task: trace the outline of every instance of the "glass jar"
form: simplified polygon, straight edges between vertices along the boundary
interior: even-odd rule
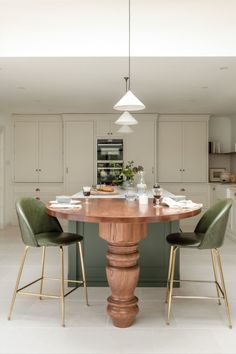
[[[147,186],[144,179],[144,171],[139,171],[138,174],[137,192],[138,195],[141,195],[146,193],[147,187]]]

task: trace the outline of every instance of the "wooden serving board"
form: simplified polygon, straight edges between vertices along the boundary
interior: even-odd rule
[[[92,190],[91,193],[91,195],[117,195],[119,194],[115,189],[113,192],[103,191]]]

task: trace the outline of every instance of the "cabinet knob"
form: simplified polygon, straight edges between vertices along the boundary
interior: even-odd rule
[[[38,169],[34,170],[37,172],[38,172]]]
[[[214,186],[213,188],[212,188],[214,192],[216,189]]]
[[[179,171],[182,171],[182,169],[179,169]]]
[[[43,170],[40,169],[37,171],[41,172]]]
[[[236,192],[235,191],[234,196],[236,196]]]
[[[185,170],[186,169],[182,169],[183,173]]]
[[[183,188],[181,188],[180,191],[185,191],[185,189]]]
[[[35,191],[38,192],[41,190],[38,188],[36,188]]]

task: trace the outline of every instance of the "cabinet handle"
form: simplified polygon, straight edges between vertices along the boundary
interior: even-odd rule
[[[181,188],[180,191],[185,191],[185,189],[183,188]]]
[[[68,167],[66,167],[66,172],[68,175]]]
[[[212,188],[214,192],[216,189],[214,186],[213,188]]]
[[[235,191],[234,196],[236,196],[236,192]]]

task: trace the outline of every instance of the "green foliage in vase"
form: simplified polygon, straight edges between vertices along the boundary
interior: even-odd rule
[[[128,181],[133,182],[134,180],[135,174],[139,172],[139,171],[143,171],[143,167],[139,165],[140,166],[134,166],[134,161],[132,160],[133,161],[128,161],[126,165],[123,168],[120,173],[116,180],[115,180],[112,182],[117,185],[121,185],[124,183],[122,182]]]

